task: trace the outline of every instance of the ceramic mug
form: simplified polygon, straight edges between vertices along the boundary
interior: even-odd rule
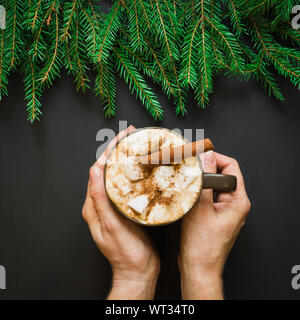
[[[200,159],[197,155],[197,160],[201,169],[201,183],[198,197],[196,199],[192,207],[193,207],[198,200],[201,195],[202,189],[212,189],[218,192],[231,192],[236,190],[237,180],[236,176],[230,175],[210,173],[204,173],[203,167]],[[148,226],[153,226],[164,225],[172,223],[180,219],[187,214],[192,208],[178,218],[168,222],[164,223],[157,223],[153,224],[149,223],[144,223],[134,218],[129,216],[120,210],[120,209],[109,196],[107,189],[106,191],[107,195],[114,206],[123,216],[140,224]],[[112,151],[116,148],[121,141],[129,136],[138,132],[142,130],[153,129],[167,130],[172,132],[178,135],[182,138],[188,143],[189,141],[178,133],[169,129],[161,127],[143,127],[145,128],[140,128],[130,132],[126,136],[122,137],[110,151],[109,155],[108,155],[107,159],[109,159]],[[106,178],[107,161],[104,167],[104,184],[106,189]]]

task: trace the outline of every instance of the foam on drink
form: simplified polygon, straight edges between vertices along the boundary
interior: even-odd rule
[[[145,224],[150,224],[154,225],[168,223],[178,219],[191,209],[198,197],[202,186],[202,170],[196,157],[192,157],[185,159],[179,164],[163,165],[151,167],[142,166],[138,162],[138,156],[158,151],[162,149],[182,145],[186,143],[183,137],[167,129],[161,128],[150,128],[135,132],[120,141],[115,148],[111,151],[106,167],[106,189],[109,197],[121,212],[131,218]]]

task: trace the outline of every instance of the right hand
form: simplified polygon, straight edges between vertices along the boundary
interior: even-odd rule
[[[181,273],[182,294],[183,298],[190,299],[223,299],[222,286],[222,273],[226,259],[236,239],[250,209],[250,202],[246,193],[243,177],[239,167],[238,162],[234,159],[211,151],[201,155],[205,173],[214,173],[219,172],[223,174],[229,174],[237,176],[237,188],[235,192],[220,193],[214,203],[212,190],[203,190],[200,199],[188,214],[184,217],[182,222],[180,254],[178,258],[178,262]]]
[[[156,283],[160,267],[160,261],[156,250],[146,230],[136,223],[131,221],[120,214],[113,207],[106,193],[103,178],[104,165],[110,150],[116,143],[120,137],[135,129],[131,126],[124,132],[120,133],[120,135],[110,143],[106,151],[90,169],[90,178],[88,184],[86,199],[82,210],[83,216],[88,224],[94,240],[100,250],[109,261],[113,272],[112,289],[107,299],[152,299],[155,293]]]

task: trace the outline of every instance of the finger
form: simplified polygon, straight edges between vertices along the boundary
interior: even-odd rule
[[[215,155],[213,151],[209,151],[207,152],[200,155],[200,156],[203,166],[204,172],[207,173],[216,173],[217,171],[217,164]],[[204,189],[201,194],[200,201],[203,202],[207,202],[212,203],[213,201],[213,190],[211,189]]]
[[[111,202],[106,193],[104,185],[103,176],[103,171],[95,165],[90,169],[90,193],[98,220],[98,228],[102,229],[97,231],[101,233],[119,231],[126,225],[130,225],[136,230],[140,229],[134,222],[130,221],[117,212],[112,206]],[[88,221],[91,230],[95,228],[91,217]],[[95,232],[98,230],[94,230]]]
[[[99,217],[102,211],[105,212],[111,210],[111,205],[105,190],[103,175],[103,170],[100,169],[97,165],[93,165],[90,170],[90,195],[94,205],[96,211]]]
[[[242,195],[246,193],[243,176],[240,169],[238,162],[233,158],[217,153],[215,153],[217,164],[218,171],[223,174],[235,175],[237,178],[237,186],[235,191],[230,194],[234,195]]]
[[[83,206],[82,213],[83,217],[86,222],[88,222],[87,220],[92,216],[96,214],[97,215],[94,207],[93,202],[90,195],[90,179],[89,179],[87,187],[86,198]]]
[[[108,146],[104,152],[99,158],[96,162],[96,164],[99,168],[103,170],[108,156],[111,150],[117,143],[120,139],[124,137],[130,132],[135,130],[135,127],[131,125],[130,125],[127,129],[120,132],[108,145]]]
[[[86,196],[86,198],[90,198],[90,180],[89,178],[88,182]]]
[[[87,222],[92,233],[95,232],[96,224],[98,224],[99,220],[99,218],[95,208],[94,205],[93,201],[90,195],[90,181],[89,179],[87,190],[87,194],[83,207],[82,211],[82,215],[85,221]]]

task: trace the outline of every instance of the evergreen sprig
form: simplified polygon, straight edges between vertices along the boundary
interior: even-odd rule
[[[84,92],[92,87],[96,95],[101,99],[106,118],[114,116],[117,110],[116,97],[116,79],[117,73],[128,85],[131,92],[139,98],[149,113],[158,120],[163,118],[163,110],[157,97],[151,89],[151,82],[158,84],[166,95],[173,100],[176,114],[183,115],[187,112],[186,97],[188,92],[193,91],[198,105],[202,107],[208,105],[210,95],[213,91],[213,81],[215,76],[220,74],[245,80],[255,79],[271,94],[281,100],[285,100],[278,85],[276,73],[288,79],[295,86],[300,86],[300,51],[300,31],[291,29],[291,8],[298,3],[294,0],[198,0],[113,0],[110,11],[105,14],[98,1],[88,0],[1,0],[0,4],[6,8],[6,30],[0,30],[0,100],[8,94],[7,86],[11,72],[19,70],[23,73],[26,105],[29,122],[39,120],[42,113],[41,98],[46,89],[53,84],[60,75],[63,68],[72,75],[77,90]],[[89,77],[90,69],[97,73],[93,85]]]

